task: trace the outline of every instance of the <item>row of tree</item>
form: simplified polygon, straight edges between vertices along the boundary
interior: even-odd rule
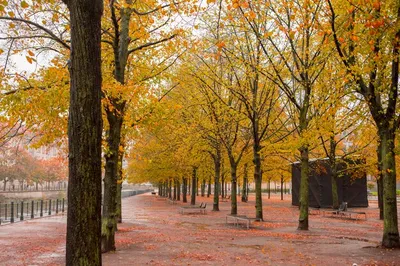
[[[310,158],[327,157],[332,171],[334,207],[339,206],[335,183],[342,173],[338,170],[339,160],[356,156],[367,159],[367,164],[358,168],[375,176],[378,180],[380,207],[384,222],[383,245],[387,247],[399,247],[399,242],[396,196],[395,138],[399,119],[398,115],[399,33],[400,7],[397,1],[382,2],[360,1],[228,1],[211,1],[206,14],[197,17],[196,29],[200,32],[190,40],[196,44],[175,66],[170,82],[178,85],[162,102],[150,125],[141,129],[139,138],[135,139],[128,175],[134,180],[142,180],[186,182],[189,177],[194,181],[198,178],[215,186],[213,210],[218,211],[220,182],[228,167],[230,175],[229,180],[232,184],[232,214],[237,214],[236,191],[238,180],[238,166],[242,165],[243,177],[249,170],[243,166],[253,163],[254,167],[251,171],[256,188],[256,218],[263,219],[261,188],[263,175],[277,178],[288,173],[288,165],[295,161],[301,161],[300,213],[298,230],[308,230],[308,182]]]
[[[288,162],[300,159],[302,167],[299,229],[308,229],[308,165],[310,153],[328,156],[333,167],[337,156],[347,156],[372,143],[377,145],[377,160],[382,187],[384,224],[383,246],[396,247],[400,245],[398,229],[395,189],[395,137],[400,121],[397,110],[400,5],[397,1],[330,1],[320,0],[208,1],[207,5],[194,2],[110,0],[103,6],[102,0],[90,1],[63,0],[67,7],[59,1],[10,1],[0,2],[0,19],[4,25],[0,30],[3,47],[2,95],[1,100],[2,124],[18,130],[20,124],[38,136],[36,145],[65,140],[68,125],[69,153],[69,199],[67,245],[67,264],[101,265],[98,233],[101,228],[103,252],[115,249],[114,235],[117,228],[119,189],[123,176],[122,162],[128,151],[136,161],[133,173],[150,180],[161,178],[185,178],[212,171],[214,186],[218,189],[224,167],[229,165],[232,188],[236,188],[239,164],[243,162],[243,175],[248,172],[253,161],[253,178],[256,185],[256,217],[263,219],[261,192],[262,176],[271,171],[285,171]],[[28,63],[44,66],[31,75],[12,70],[12,57],[17,54],[25,57]],[[103,218],[100,224],[101,158],[103,151],[105,163]],[[236,189],[232,194],[232,212],[237,212]],[[219,192],[215,190],[213,210],[218,210]],[[344,149],[344,141],[352,142],[352,150]]]
[[[3,186],[3,191],[10,190],[20,190],[31,189],[35,190],[44,189],[49,189],[53,188],[52,184],[56,182],[67,180],[67,165],[65,160],[60,157],[56,157],[49,159],[35,159],[30,153],[25,150],[21,150],[8,148],[2,155],[0,161],[0,180]]]

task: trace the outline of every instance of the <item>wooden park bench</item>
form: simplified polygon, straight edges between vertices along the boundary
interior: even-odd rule
[[[245,215],[227,215],[226,218],[226,224],[228,223],[228,219],[234,220],[233,221],[234,225],[239,226],[239,222],[243,221],[246,225],[247,227],[247,229],[249,229],[252,221],[259,221],[259,219],[257,218],[252,218],[248,217]]]
[[[229,199],[230,201],[231,195],[229,195],[229,196],[225,198],[221,198],[221,202],[227,202]]]
[[[340,215],[338,214],[341,212],[347,210],[347,202],[342,202],[338,209],[334,210],[324,210],[323,212],[323,216],[329,215],[334,216]]]
[[[358,220],[358,218],[362,215],[364,215],[365,220],[367,220],[367,215],[365,212],[357,211],[352,211],[347,209],[347,202],[343,202],[340,206],[339,209],[331,211],[325,211],[323,212],[323,216],[325,216],[325,214],[331,214],[331,217],[335,217],[353,219]]]
[[[179,212],[179,213],[184,214],[185,212],[188,213],[195,213],[206,214],[206,209],[207,203],[204,204],[204,206],[203,203],[199,206],[186,206],[180,207]]]
[[[154,199],[159,200],[167,200],[168,198],[167,197],[159,196]]]
[[[308,211],[309,214],[312,215],[319,215],[320,213],[320,208],[316,208],[310,207]]]
[[[175,201],[177,200],[172,199],[168,199],[168,203],[173,205],[178,203]]]
[[[339,212],[340,217],[342,218],[346,218],[358,220],[359,216],[364,215],[364,219],[367,220],[367,214],[365,212],[353,211],[348,210]]]

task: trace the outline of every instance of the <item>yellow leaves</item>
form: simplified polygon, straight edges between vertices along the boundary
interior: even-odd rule
[[[0,49],[0,55],[5,52],[4,51],[3,49]]]
[[[207,4],[211,4],[215,3],[216,0],[207,0]]]
[[[10,11],[9,13],[8,11],[8,15],[11,17],[15,17],[15,16],[14,12]]]
[[[119,147],[119,152],[122,153],[126,150],[124,148],[121,144]]]
[[[32,58],[35,54],[33,52],[29,50],[28,53]]]
[[[52,21],[55,22],[59,22],[59,17],[57,13],[54,13],[52,16]]]
[[[264,38],[268,38],[272,36],[274,34],[272,33],[274,32],[268,31],[264,33]]]
[[[22,1],[20,5],[22,8],[28,8],[29,6],[29,5],[26,1]]]
[[[289,33],[289,37],[290,39],[294,39],[295,35],[295,32],[294,31],[290,31]]]
[[[349,13],[353,13],[353,12],[355,8],[356,7],[352,6],[346,11]]]
[[[251,10],[248,14],[249,19],[254,20],[256,17],[256,13],[255,12]]]

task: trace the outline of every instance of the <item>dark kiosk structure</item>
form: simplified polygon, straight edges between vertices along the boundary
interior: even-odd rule
[[[338,172],[340,172],[339,176],[337,179],[337,185],[339,204],[343,202],[347,202],[349,207],[368,207],[367,189],[366,172],[361,173],[359,172],[355,175],[346,170],[347,165],[355,166],[358,163],[362,163],[360,159],[356,161],[348,162],[338,162]],[[328,208],[332,207],[332,190],[331,171],[328,159],[319,159],[315,160],[310,160],[309,187],[309,206],[316,208]],[[301,170],[300,162],[296,162],[292,164],[292,205],[299,206],[299,198]]]

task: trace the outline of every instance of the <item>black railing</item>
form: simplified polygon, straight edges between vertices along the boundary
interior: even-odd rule
[[[122,190],[122,192],[121,197],[123,198],[132,196],[141,194],[146,193],[154,190],[152,189],[144,189],[142,190]]]
[[[0,225],[14,222],[43,217],[65,212],[67,206],[67,202],[64,198],[62,199],[57,199],[41,200],[33,201],[35,200],[27,201],[13,202],[0,204]]]

